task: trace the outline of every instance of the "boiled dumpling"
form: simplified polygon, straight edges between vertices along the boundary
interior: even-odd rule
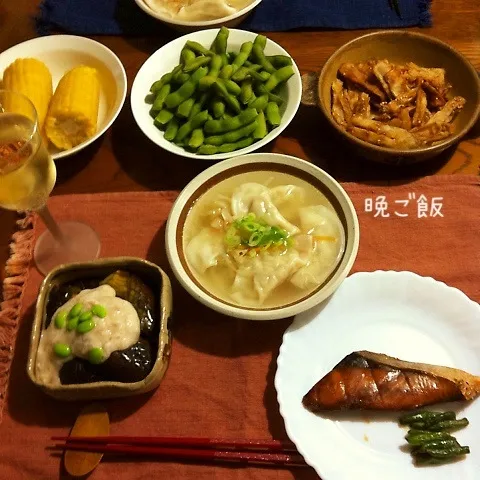
[[[190,241],[186,250],[187,259],[191,266],[196,270],[203,273],[210,267],[217,265],[219,257],[225,254],[224,235],[222,231],[213,228],[205,227]]]
[[[338,238],[341,240],[343,239],[343,227],[335,213],[323,205],[316,205],[314,206],[304,207],[299,210],[300,221],[302,230],[303,231],[315,236],[322,236]]]

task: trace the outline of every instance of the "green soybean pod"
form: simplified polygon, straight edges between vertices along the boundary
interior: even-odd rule
[[[284,102],[283,98],[277,95],[267,91],[265,88],[264,84],[260,83],[255,86],[256,91],[260,94],[258,95],[268,94],[269,100],[270,102],[274,102],[278,104],[278,105],[282,105]]]
[[[234,67],[230,64],[226,64],[228,65],[224,65],[221,70],[219,76],[222,79],[228,79],[232,76],[234,72]]]
[[[229,64],[229,60],[227,54],[225,53],[221,54],[220,55],[222,59],[222,67],[223,67]]]
[[[201,112],[206,102],[209,97],[209,93],[202,93],[198,98],[194,104],[190,113],[189,118],[190,119],[191,119],[200,112]]]
[[[222,26],[219,30],[211,46],[210,50],[218,54],[224,54],[226,53],[229,34],[228,28]]]
[[[165,84],[160,90],[157,94],[155,98],[155,100],[151,108],[153,112],[158,112],[162,109],[165,102],[166,97],[167,97],[171,90],[171,84]]]
[[[269,93],[280,84],[286,82],[290,77],[294,75],[294,71],[292,66],[286,66],[281,68],[271,75],[265,84],[265,88]]]
[[[255,61],[262,66],[263,69],[269,73],[273,74],[276,70],[274,66],[271,63],[265,56],[263,48],[262,48],[257,44],[256,46],[254,43],[252,50],[252,56]]]
[[[241,92],[241,87],[236,83],[232,80],[228,79],[229,80],[223,80],[223,82],[228,92],[234,95],[234,96],[238,96]]]
[[[190,75],[187,73],[183,73],[185,72],[181,71],[179,72],[178,72],[173,76],[172,81],[171,83],[177,85],[182,85],[187,82],[190,78]]]
[[[162,109],[155,118],[154,120],[154,124],[157,128],[161,129],[173,118],[174,114],[168,110],[164,109]]]
[[[241,88],[240,99],[243,104],[248,104],[249,100],[253,97],[252,78],[248,78],[242,81]]]
[[[208,110],[203,110],[197,114],[191,119],[185,123],[179,128],[174,140],[174,143],[181,142],[195,129],[201,126],[207,121],[208,117]]]
[[[224,82],[219,79],[217,79],[213,85],[216,90],[224,99],[227,105],[236,113],[241,113],[241,108],[239,102],[236,97],[235,97],[228,92]]]
[[[214,52],[205,48],[204,46],[199,43],[195,41],[188,40],[185,46],[190,49],[199,54],[207,56],[213,56]]]
[[[293,63],[291,57],[284,55],[274,55],[272,56],[266,56],[266,57],[272,64],[275,68],[280,68],[286,66],[292,65]]]
[[[188,143],[188,146],[193,149],[197,149],[198,148],[202,145],[204,141],[204,137],[203,130],[202,128],[198,128],[194,129]]]
[[[239,68],[243,66],[243,65],[250,55],[252,51],[253,46],[252,42],[248,41],[243,43],[238,54],[232,63],[232,67],[233,66],[235,71]]]
[[[184,73],[189,73],[194,71],[203,66],[210,64],[211,60],[212,57],[204,56],[200,57],[199,57],[192,61],[183,68]]]
[[[255,98],[255,99],[248,104],[249,108],[253,108],[257,110],[257,111],[264,110],[267,106],[269,102],[268,101],[268,95],[266,94]]]
[[[218,151],[218,147],[213,145],[207,145],[205,144],[200,147],[199,148],[197,151],[198,154],[209,155],[216,154]]]
[[[237,129],[255,120],[259,113],[253,108],[247,108],[238,115],[231,118],[227,118],[219,120],[211,120],[207,122],[204,127],[205,132],[211,134],[217,134],[226,132]]]
[[[234,143],[230,143],[224,144],[218,147],[218,153],[227,153],[240,149],[245,148],[249,146],[254,143],[255,140],[251,137],[247,137]]]
[[[179,122],[174,116],[167,125],[164,135],[164,139],[168,141],[173,141],[178,131],[179,127]]]
[[[178,107],[176,112],[177,116],[184,118],[188,118],[195,102],[195,98],[191,97],[190,98],[181,103]]]
[[[257,123],[256,118],[254,121],[236,130],[230,131],[220,135],[211,136],[205,138],[204,143],[209,144],[220,146],[225,143],[234,143],[241,139],[250,135],[254,132],[257,127]]]
[[[259,140],[263,138],[267,135],[268,131],[265,116],[263,111],[260,111],[257,118],[257,126],[254,132],[253,133],[253,137],[254,139]]]
[[[259,34],[260,35],[257,35],[254,41],[254,45],[255,45],[263,50],[265,49],[267,41],[267,37]]]
[[[156,95],[161,88],[166,84],[171,82],[173,77],[177,72],[182,71],[182,65],[177,65],[172,71],[165,74],[158,80],[153,83],[150,88],[150,92]]]
[[[268,102],[268,103],[265,109],[266,118],[268,122],[272,127],[276,127],[280,125],[281,121],[281,116],[280,114],[278,105],[274,102]]]
[[[249,68],[249,75],[254,79],[262,83],[268,81],[271,76],[271,74],[263,70],[261,71],[257,71],[253,69]]]
[[[220,100],[216,99],[212,101],[212,108],[213,116],[218,119],[219,118],[223,116],[225,112],[225,103]]]
[[[191,75],[190,79],[186,82],[177,90],[166,97],[165,102],[166,105],[169,109],[177,107],[181,103],[192,96],[196,89],[198,85],[199,80],[205,76],[208,71],[206,67],[200,67]]]
[[[198,87],[199,90],[203,92],[207,90],[213,85],[217,78],[216,77],[207,75],[199,80]]]
[[[181,63],[185,66],[191,62],[196,59],[196,54],[192,50],[185,46],[184,46],[180,54],[180,59]]]
[[[223,65],[223,61],[220,55],[214,55],[211,59],[211,63],[210,61],[208,76],[210,77],[217,78]]]

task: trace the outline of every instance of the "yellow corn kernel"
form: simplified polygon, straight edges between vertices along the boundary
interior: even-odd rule
[[[43,127],[48,108],[52,95],[52,78],[49,70],[43,62],[33,58],[21,58],[16,60],[8,66],[3,75],[3,89],[18,92],[24,94],[35,106],[37,114],[40,132]],[[15,96],[8,97],[5,106],[8,110],[28,116],[30,112],[25,111],[24,103],[17,104]]]
[[[98,71],[94,68],[82,65],[74,68],[65,74],[60,81],[52,98],[45,123],[45,132],[48,138],[58,149],[70,149],[83,142],[94,135],[97,129],[97,120],[99,104],[100,86]]]

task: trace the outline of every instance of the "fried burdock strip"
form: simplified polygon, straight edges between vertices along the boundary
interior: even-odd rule
[[[369,76],[364,72],[356,65],[352,63],[345,63],[340,66],[339,70],[339,74],[345,79],[351,82],[363,90],[375,97],[382,102],[386,100],[386,94],[376,85],[369,80]]]
[[[440,124],[445,123],[449,123],[452,121],[455,114],[462,109],[466,102],[464,98],[460,96],[457,96],[447,102],[444,107],[431,116],[427,123],[427,124],[436,123]]]

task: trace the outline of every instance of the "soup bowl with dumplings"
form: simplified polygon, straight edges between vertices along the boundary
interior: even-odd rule
[[[274,320],[298,314],[326,300],[336,289],[349,273],[356,258],[359,241],[359,224],[353,203],[339,183],[324,171],[309,162],[291,156],[269,153],[257,153],[232,158],[208,168],[192,180],[179,195],[171,210],[166,227],[166,243],[167,255],[174,274],[184,288],[196,299],[210,308],[228,316],[252,320]]]

